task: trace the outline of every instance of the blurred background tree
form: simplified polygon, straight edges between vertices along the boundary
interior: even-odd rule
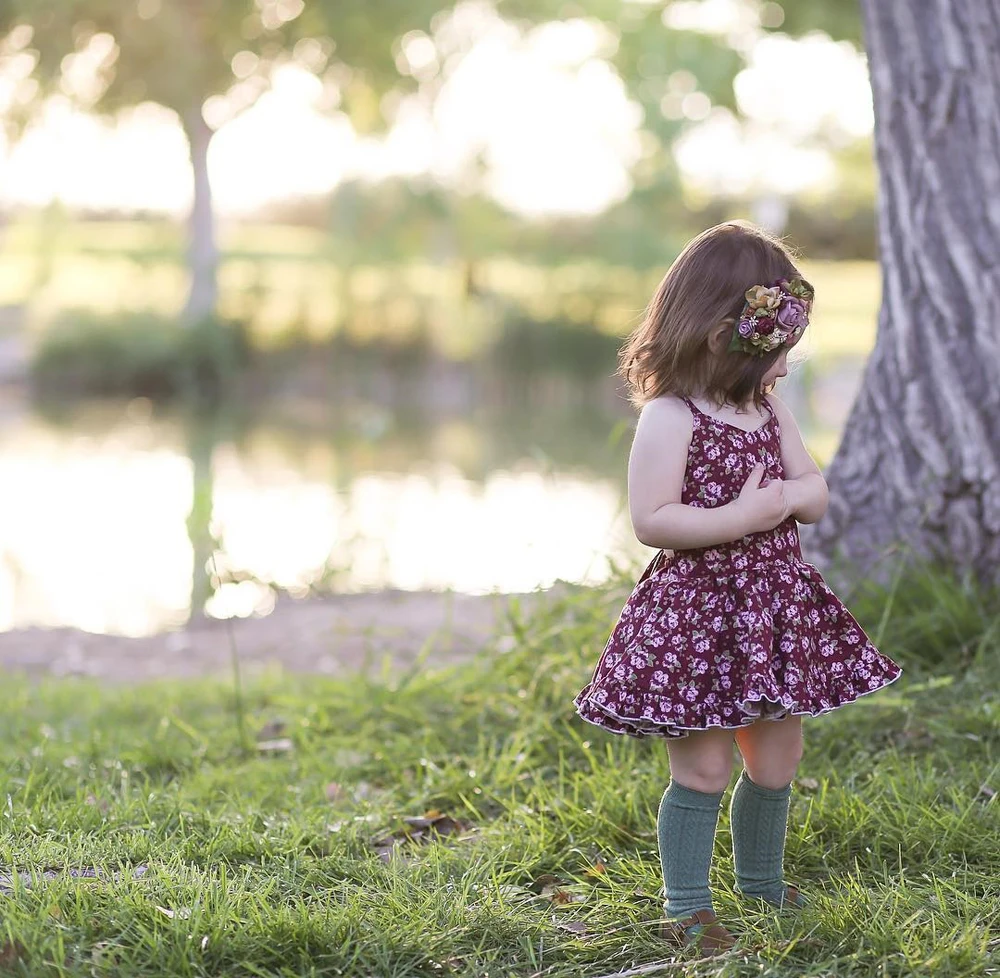
[[[276,68],[292,63],[324,78],[361,132],[381,125],[380,98],[407,78],[398,71],[392,43],[409,30],[425,27],[440,5],[436,2],[370,3],[359,0],[271,0],[256,3],[239,0],[7,0],[0,10],[0,27],[14,33],[12,45],[34,59],[37,97],[22,103],[21,122],[54,91],[61,91],[90,111],[112,114],[144,102],[153,102],[175,112],[189,143],[193,185],[189,240],[190,287],[183,318],[186,323],[198,323],[216,314],[218,250],[208,157],[216,131],[255,104],[266,90]]]

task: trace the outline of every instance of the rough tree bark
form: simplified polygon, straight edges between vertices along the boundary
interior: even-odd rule
[[[996,580],[1000,571],[1000,3],[991,0],[862,0],[875,110],[875,139],[879,176],[879,239],[884,289],[877,339],[838,451],[828,472],[831,489],[830,512],[805,541],[816,558],[828,564],[837,557],[862,571],[882,576],[903,554],[927,559]]]
[[[215,219],[212,192],[208,171],[208,152],[214,132],[204,120],[199,106],[184,114],[183,124],[189,142],[193,176],[193,202],[189,220],[189,241],[188,260],[190,276],[190,287],[182,318],[186,325],[196,325],[214,316],[217,302],[217,274],[219,255],[215,232]]]

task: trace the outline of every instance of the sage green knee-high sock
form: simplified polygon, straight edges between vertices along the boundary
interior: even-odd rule
[[[783,860],[791,785],[775,790],[760,786],[753,782],[744,771],[738,780],[732,795],[730,811],[736,881],[738,889],[745,895],[759,897],[780,906],[785,896],[785,884],[783,874]]]
[[[704,793],[687,788],[672,780],[661,799],[657,824],[659,851],[664,882],[665,914],[672,918],[685,918],[700,909],[713,909],[709,878],[715,832],[723,793]]]

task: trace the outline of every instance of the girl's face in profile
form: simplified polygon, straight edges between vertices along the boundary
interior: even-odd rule
[[[771,391],[778,380],[787,375],[787,361],[790,350],[794,347],[785,345],[782,349],[777,359],[762,379],[761,388],[763,392],[767,393]]]

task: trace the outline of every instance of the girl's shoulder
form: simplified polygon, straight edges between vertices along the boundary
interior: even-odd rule
[[[683,398],[672,395],[664,395],[650,400],[643,405],[640,412],[637,432],[648,431],[652,433],[669,434],[675,439],[682,437],[689,442],[693,427],[691,408]]]
[[[777,419],[781,427],[785,429],[793,426],[797,427],[794,418],[788,406],[778,397],[774,393],[770,393],[766,396],[765,400],[772,413]]]

